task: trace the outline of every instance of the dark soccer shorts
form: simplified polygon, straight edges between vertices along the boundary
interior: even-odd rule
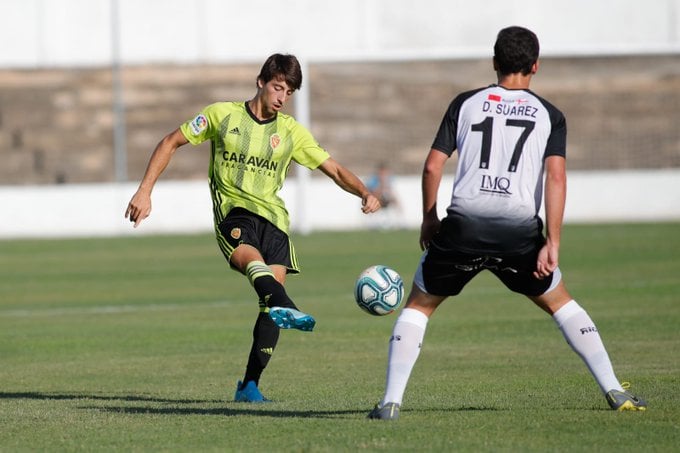
[[[231,267],[235,269],[230,260],[231,255],[236,248],[242,244],[250,245],[260,251],[267,265],[281,265],[287,268],[288,273],[300,273],[293,245],[288,235],[264,218],[245,209],[235,208],[229,212],[227,216],[218,226],[216,233],[219,246],[221,250]]]
[[[450,249],[444,250],[433,246],[424,252],[413,282],[422,290],[431,295],[444,296],[453,296],[459,294],[468,282],[481,272],[487,270],[497,276],[511,291],[530,296],[539,296],[555,288],[561,279],[559,268],[548,277],[540,280],[533,276],[536,266],[537,255],[540,249],[538,245],[535,249],[525,254],[506,256],[495,256],[471,254]]]

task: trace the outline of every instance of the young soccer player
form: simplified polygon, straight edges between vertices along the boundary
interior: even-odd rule
[[[414,285],[403,310],[394,325],[390,343],[385,393],[368,418],[391,420],[398,418],[403,395],[412,369],[419,355],[429,317],[447,297],[459,294],[466,284],[481,271],[490,270],[511,290],[525,295],[553,318],[570,346],[583,359],[612,408],[616,410],[645,410],[646,403],[623,389],[615,375],[610,360],[594,323],[586,312],[567,291],[558,265],[560,238],[566,194],[566,123],[563,114],[555,107],[528,89],[533,75],[538,71],[539,42],[534,33],[522,27],[508,27],[499,32],[494,48],[493,66],[499,83],[460,94],[453,100],[445,114],[424,165],[422,180],[423,215],[420,243],[424,251],[414,278]],[[445,218],[439,222],[436,201],[444,164],[456,149],[458,160],[451,201]],[[543,198],[545,203],[545,238],[538,213]]]
[[[155,148],[138,189],[127,206],[125,215],[136,227],[151,213],[151,193],[156,182],[178,148],[188,143],[196,145],[208,140],[212,142],[209,172],[209,182],[213,203],[213,212],[218,245],[231,267],[247,277],[258,296],[260,311],[254,326],[252,345],[243,380],[238,382],[235,394],[235,401],[252,402],[268,402],[259,389],[259,380],[277,345],[280,328],[311,331],[315,324],[314,317],[299,310],[283,289],[287,274],[299,272],[298,262],[289,234],[289,216],[283,201],[278,195],[292,161],[311,169],[318,168],[344,190],[361,198],[363,213],[372,213],[380,208],[380,202],[355,175],[332,158],[321,148],[307,129],[281,110],[302,83],[302,72],[298,61],[294,55],[273,54],[265,61],[256,80],[257,91],[251,100],[243,102],[218,102],[205,107],[200,113],[163,138]]]

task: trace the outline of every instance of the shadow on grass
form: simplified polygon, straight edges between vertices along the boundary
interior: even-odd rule
[[[81,408],[106,412],[127,414],[162,415],[197,415],[238,416],[246,415],[272,417],[307,418],[338,418],[338,416],[349,415],[353,418],[357,415],[366,416],[370,410],[369,408],[340,410],[319,411],[307,410],[296,410],[270,409],[270,404],[256,405],[240,403],[228,403],[231,405],[240,407],[202,408],[178,407],[168,407],[164,408],[152,407],[102,407],[90,406]],[[453,408],[442,410],[447,412],[470,411],[498,411],[494,408],[481,408],[466,407],[462,408]],[[417,409],[415,410],[406,410],[401,412],[424,412]]]
[[[138,395],[108,395],[96,394],[74,393],[29,392],[0,392],[0,400],[5,399],[22,399],[45,400],[91,400],[114,401],[145,402],[188,404],[217,403],[223,402],[219,400],[203,400],[181,399],[166,399],[162,398]]]
[[[256,405],[244,403],[232,403],[241,407],[200,408],[198,407],[168,407],[164,408],[154,407],[98,407],[94,406],[82,407],[84,409],[96,410],[104,412],[128,414],[141,415],[208,415],[229,417],[245,415],[284,418],[336,418],[343,415],[347,415],[368,414],[368,409],[317,411],[311,410],[300,410],[266,409],[270,405]]]
[[[161,407],[154,405],[138,406],[134,405],[126,406],[91,405],[79,406],[79,409],[91,410],[112,413],[139,415],[202,415],[225,416],[229,417],[246,415],[272,417],[323,418],[334,418],[345,415],[353,416],[367,414],[371,408],[315,411],[311,410],[288,410],[275,408],[276,403],[266,404],[252,404],[231,402],[222,400],[170,399],[138,395],[113,395],[78,393],[23,392],[0,392],[0,399],[63,400],[79,400],[114,401],[134,403],[146,403],[166,405],[172,406]],[[465,412],[470,411],[498,411],[503,409],[488,407],[467,407],[451,408],[426,409],[425,411]],[[193,407],[189,405],[205,405],[208,404],[221,404],[217,408]],[[424,412],[420,408],[412,412]],[[402,412],[411,412],[411,410],[406,410]]]

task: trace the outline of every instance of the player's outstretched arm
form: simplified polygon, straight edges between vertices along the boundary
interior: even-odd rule
[[[361,198],[362,200],[362,211],[365,213],[371,213],[377,211],[381,206],[380,202],[377,197],[373,195],[356,175],[347,169],[332,158],[329,158],[318,167],[322,172],[328,176],[340,187],[344,190]]]
[[[137,191],[133,196],[130,201],[125,212],[125,217],[134,223],[135,228],[146,218],[150,215],[151,209],[151,193],[156,182],[169,163],[176,149],[188,142],[179,128],[164,137],[157,145],[149,161],[144,175]]]

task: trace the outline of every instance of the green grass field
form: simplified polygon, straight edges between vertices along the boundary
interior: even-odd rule
[[[416,231],[325,233],[294,237],[304,273],[289,279],[288,291],[298,305],[318,318],[315,332],[285,331],[260,387],[273,404],[253,405],[231,402],[236,381],[242,377],[257,305],[246,279],[228,269],[210,235],[0,242],[0,452],[31,451],[660,451],[680,451],[680,223],[635,225],[572,225],[565,227],[561,263],[568,289],[597,323],[619,378],[633,383],[633,391],[649,400],[649,410],[643,413],[611,412],[581,360],[570,350],[552,320],[519,295],[509,293],[489,273],[473,281],[459,297],[446,302],[430,322],[422,353],[407,389],[399,422],[368,421],[365,416],[383,393],[388,338],[396,315],[378,318],[363,313],[352,301],[353,280],[365,266],[384,262],[400,271],[408,287],[419,256]]]

